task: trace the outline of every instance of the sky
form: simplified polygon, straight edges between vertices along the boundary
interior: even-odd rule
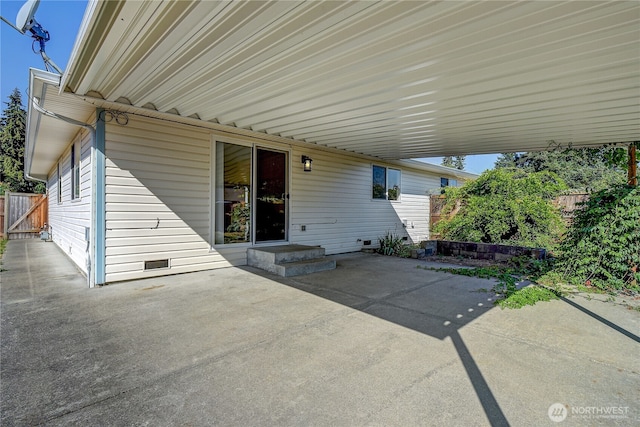
[[[32,52],[32,39],[29,32],[23,35],[5,23],[0,21],[0,92],[2,103],[2,109],[4,109],[9,96],[15,88],[19,89],[22,95],[22,100],[26,107],[27,95],[29,80],[29,68],[45,69],[44,63],[40,55]],[[41,0],[35,15],[37,21],[50,35],[50,41],[46,43],[46,53],[59,68],[65,69],[73,47],[87,3],[86,0],[67,1]],[[14,1],[0,0],[0,15],[15,24],[17,14],[25,1]]]
[[[473,173],[480,174],[486,170],[493,169],[495,162],[499,156],[499,154],[484,154],[480,155],[470,155],[466,156],[465,163],[465,171]],[[434,157],[432,158],[427,158],[415,159],[418,160],[423,161],[428,163],[440,165],[442,161],[442,157]]]
[[[32,45],[33,39],[28,34],[21,34],[4,22],[0,22],[0,92],[2,103],[2,109],[4,109],[9,96],[15,88],[19,89],[22,95],[23,103],[26,107],[29,78],[29,68],[46,69],[41,56],[32,51]],[[70,0],[66,1],[52,0],[41,0],[35,15],[36,20],[50,35],[50,40],[46,45],[46,53],[59,68],[65,69],[75,42],[75,39],[83,17],[87,2],[86,0]],[[497,154],[467,156],[465,171],[480,174],[485,170],[493,168]],[[0,15],[15,24],[16,17],[25,0],[17,1],[0,0]],[[416,159],[434,164],[441,164],[442,157]]]

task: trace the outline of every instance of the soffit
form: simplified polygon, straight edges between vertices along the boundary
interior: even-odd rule
[[[25,170],[30,177],[46,180],[49,173],[69,145],[80,131],[79,126],[41,113],[33,106],[33,102],[46,111],[83,123],[90,119],[95,110],[94,106],[79,99],[72,94],[59,94],[59,76],[55,74],[31,69],[30,92],[31,96],[28,100],[28,107],[27,130],[25,161]]]

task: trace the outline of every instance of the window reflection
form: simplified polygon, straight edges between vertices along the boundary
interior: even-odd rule
[[[216,165],[215,244],[247,243],[251,241],[251,165],[252,149],[248,147],[218,142],[216,146]]]

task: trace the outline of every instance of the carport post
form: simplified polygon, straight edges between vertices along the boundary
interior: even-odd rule
[[[636,150],[637,152],[636,146],[637,142],[629,144],[628,151],[628,184],[633,186],[637,186],[638,182],[637,177],[637,165]]]
[[[106,199],[105,174],[106,170],[105,147],[105,122],[100,119],[103,109],[99,108],[96,111],[96,127],[94,141],[95,145],[93,151],[94,158],[93,177],[93,190],[92,229],[92,247],[93,257],[92,261],[93,265],[93,282],[90,286],[101,285],[105,284],[105,259],[106,215],[105,211]]]

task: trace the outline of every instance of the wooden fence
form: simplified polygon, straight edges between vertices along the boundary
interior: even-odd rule
[[[21,239],[39,237],[39,233],[48,221],[48,207],[47,196],[43,194],[34,194],[6,192],[4,196],[0,196],[0,228],[1,238],[16,239]]]
[[[586,202],[589,198],[589,195],[585,193],[580,193],[576,194],[563,195],[559,196],[553,201],[553,205],[559,208],[561,208],[563,217],[566,221],[570,221],[573,217],[575,211],[579,208],[578,203]]]

